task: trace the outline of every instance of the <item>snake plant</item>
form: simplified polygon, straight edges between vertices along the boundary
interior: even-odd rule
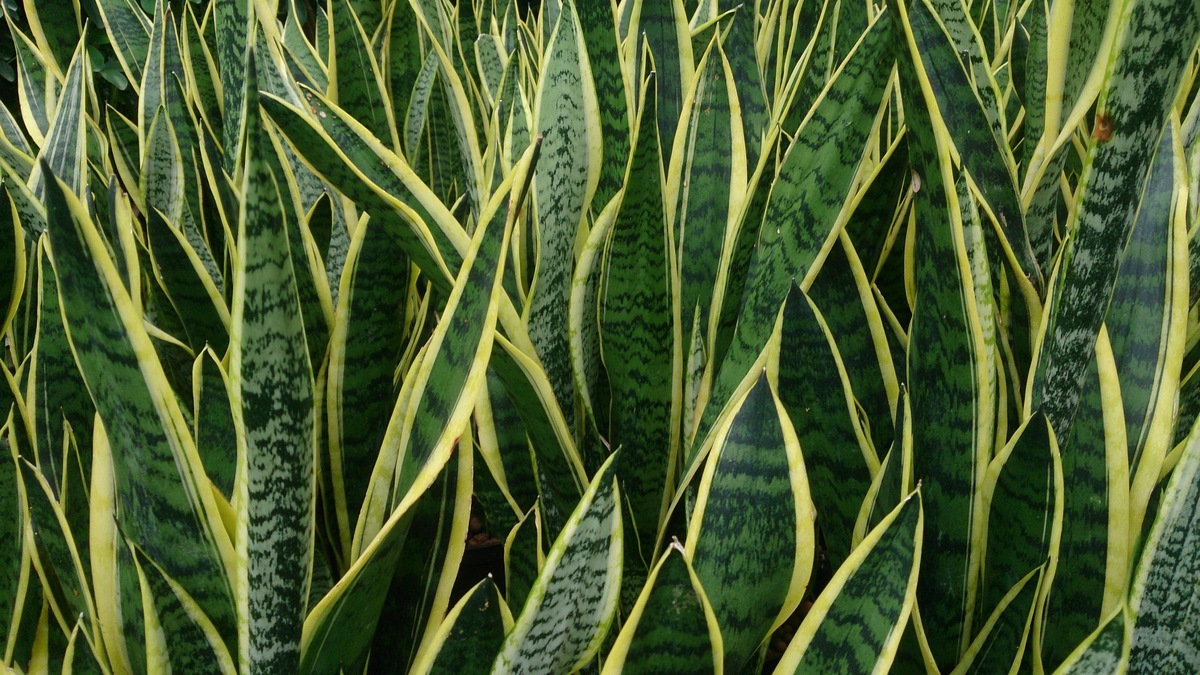
[[[5,3],[0,99],[0,652],[7,672],[194,673],[1200,672],[1200,0],[545,0],[531,8],[514,0],[27,0]],[[474,571],[481,550],[495,556],[490,575]]]

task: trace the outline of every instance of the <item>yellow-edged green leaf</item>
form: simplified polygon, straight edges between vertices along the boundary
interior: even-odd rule
[[[663,196],[663,170],[660,157],[653,90],[654,77],[648,77],[643,107],[616,219],[608,233],[598,314],[601,352],[611,392],[609,428],[606,435],[611,446],[622,448],[622,460],[616,471],[632,518],[633,528],[643,559],[650,558],[666,499],[672,497],[666,486],[673,468],[679,411],[675,373],[682,357],[675,336],[674,282]]]
[[[759,646],[798,605],[812,569],[815,513],[809,494],[799,443],[785,411],[763,372],[736,406],[730,420],[718,430],[717,444],[709,454],[690,520],[687,545],[696,574],[708,595],[723,638],[725,669],[733,673],[746,667]]]
[[[236,642],[236,626],[230,578],[226,570],[233,557],[232,544],[219,519],[191,436],[139,314],[125,290],[97,230],[78,199],[54,178],[48,164],[41,164],[47,175],[47,218],[61,305],[75,357],[114,450],[112,464],[115,486],[115,513],[124,535],[189,594],[212,623],[227,646]]]
[[[1134,616],[1129,667],[1130,673],[1184,673],[1200,668],[1200,649],[1195,641],[1200,626],[1200,577],[1195,562],[1200,556],[1200,449],[1200,435],[1194,427],[1182,456],[1163,492],[1156,519],[1145,544],[1130,596],[1130,608]]]
[[[314,375],[305,339],[304,320],[294,266],[304,262],[293,259],[287,220],[295,215],[281,203],[280,179],[267,155],[273,152],[263,129],[257,103],[255,59],[252,53],[248,62],[244,139],[239,143],[245,151],[236,255],[234,259],[229,364],[232,411],[244,430],[238,439],[238,470],[234,490],[237,513],[239,636],[239,663],[248,672],[280,672],[299,667],[301,629],[308,603],[307,584],[311,573],[314,499]]]
[[[775,673],[862,672],[885,672],[890,668],[914,603],[923,543],[924,511],[919,493],[913,493],[891,511],[863,540],[840,567],[813,604],[776,668]]]
[[[679,673],[722,672],[721,634],[711,607],[682,546],[677,541],[669,546],[657,565],[652,569],[644,587],[606,659],[604,673]]]
[[[714,381],[713,390],[688,457],[687,467],[694,463],[703,438],[765,344],[793,280],[808,288],[841,227],[840,215],[876,117],[891,66],[887,58],[890,12],[883,12],[860,41],[855,51],[829,84],[789,150],[772,187],[749,268],[734,338]],[[751,231],[760,224],[749,221],[743,226]]]
[[[620,452],[611,456],[598,472],[550,550],[520,614],[492,664],[492,673],[518,672],[530,674],[572,672],[590,662],[601,645],[616,611],[622,572],[623,537],[620,498],[614,464],[620,461]]]
[[[1059,261],[1038,348],[1036,366],[1028,397],[1030,409],[1043,409],[1060,438],[1065,438],[1079,404],[1088,361],[1118,273],[1121,254],[1128,241],[1149,166],[1185,67],[1200,35],[1200,3],[1165,0],[1144,0],[1130,4],[1127,16],[1122,17],[1113,57],[1108,64],[1096,114],[1097,126],[1089,145],[1068,238]]]

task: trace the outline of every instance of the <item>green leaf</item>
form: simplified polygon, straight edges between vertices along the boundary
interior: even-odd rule
[[[915,600],[919,566],[922,555],[924,514],[920,493],[913,493],[891,511],[862,541],[839,568],[813,604],[776,668],[775,673],[858,672],[885,672],[890,668]]]
[[[651,572],[616,641],[605,661],[605,673],[686,673],[715,672],[722,662],[720,631],[717,620],[682,546],[676,541],[671,545]]]
[[[343,273],[331,342],[328,381],[329,454],[334,474],[333,485],[341,543],[347,556],[353,528],[352,518],[360,511],[374,463],[390,417],[395,387],[393,380],[405,343],[405,330],[395,318],[405,313],[410,273],[409,267],[384,228],[372,220],[359,223],[353,234]]]
[[[815,512],[809,495],[799,443],[784,409],[763,372],[743,399],[737,402],[730,420],[717,429],[717,442],[707,460],[690,521],[687,545],[696,574],[708,594],[723,637],[725,670],[736,673],[748,664],[761,643],[799,604],[812,568]]]
[[[1013,588],[1021,584],[1030,571],[1049,561],[1044,573],[1051,579],[1057,566],[1058,550],[1063,527],[1064,489],[1063,464],[1057,441],[1044,415],[1036,413],[1022,425],[989,465],[982,489],[984,510],[987,514],[987,552],[983,567],[983,582],[980,596],[982,616],[987,616],[997,610]],[[1034,653],[1041,653],[1042,638],[1038,629],[1031,634]]]
[[[272,152],[258,112],[254,54],[248,60],[245,136],[240,144],[245,150],[236,253],[234,261],[229,363],[231,408],[244,431],[238,440],[238,471],[234,489],[237,512],[239,635],[241,668],[251,672],[279,672],[298,668],[301,629],[307,606],[307,582],[311,573],[314,498],[314,378],[306,343],[303,318],[286,221],[294,215],[281,204],[280,177],[271,170],[266,154]]]
[[[63,180],[77,193],[83,193],[86,180],[86,152],[87,92],[90,87],[91,72],[86,50],[81,42],[72,61],[58,99],[58,106],[39,155],[39,160],[45,160],[57,176]],[[29,181],[30,189],[40,197],[44,194],[44,174],[35,167]]]
[[[616,610],[622,571],[623,534],[619,491],[615,477],[615,464],[621,456],[619,452],[611,456],[597,474],[549,552],[539,575],[520,614],[492,665],[492,672],[550,673],[573,672],[591,661],[603,641]]]
[[[410,369],[386,433],[352,545],[353,565],[305,619],[300,673],[325,673],[360,663],[370,645],[405,540],[414,505],[442,473],[463,430],[483,382],[494,333],[503,262],[513,215],[501,209],[508,189],[499,191],[485,213],[490,219],[478,228],[442,317],[425,348],[421,363]],[[532,156],[528,154],[524,171],[528,171]]]
[[[1128,17],[1122,19],[1114,55],[1106,73],[1106,83],[1097,106],[1097,124],[1108,130],[1093,134],[1084,167],[1068,239],[1059,260],[1038,350],[1037,363],[1030,394],[1031,409],[1043,409],[1059,437],[1065,438],[1079,404],[1087,364],[1115,282],[1122,252],[1129,239],[1146,175],[1184,69],[1200,35],[1200,3],[1169,0],[1145,0],[1131,5]]]
[[[549,44],[534,106],[537,118],[536,133],[542,136],[542,154],[534,184],[534,199],[538,216],[537,235],[539,242],[535,284],[528,308],[528,329],[559,403],[571,420],[574,396],[566,330],[573,261],[573,244],[597,184],[601,159],[598,105],[582,30],[571,0],[564,5]]]
[[[1045,567],[1039,567],[1028,574],[1001,599],[967,650],[956,668],[954,673],[978,673],[1011,672],[1022,666],[1031,639],[1038,641],[1033,633],[1037,608],[1045,572]]]
[[[796,431],[801,447],[805,449],[805,465],[814,502],[820,516],[820,527],[832,568],[836,569],[851,551],[853,530],[860,506],[867,493],[877,462],[857,421],[856,405],[842,360],[822,315],[798,285],[793,285],[783,309],[778,380],[779,396]]]
[[[1189,672],[1200,668],[1200,653],[1195,638],[1200,626],[1200,573],[1194,563],[1200,552],[1200,433],[1194,427],[1181,458],[1164,490],[1155,521],[1145,544],[1130,595],[1130,608],[1134,616],[1129,668],[1131,673],[1164,673]]]
[[[210,19],[215,27],[216,49],[222,95],[222,138],[224,169],[232,175],[242,153],[241,142],[245,111],[244,68],[254,24],[253,7],[251,0],[229,0],[216,3]]]
[[[674,337],[673,277],[662,189],[662,174],[651,76],[643,89],[645,99],[616,219],[608,233],[599,310],[600,347],[612,394],[608,435],[610,446],[622,448],[622,460],[617,470],[643,559],[650,559],[666,499],[672,495],[666,488],[674,461],[679,411],[674,374],[682,355]]]
[[[395,148],[400,148],[391,106],[386,99],[386,91],[380,68],[371,49],[369,34],[364,34],[362,24],[351,2],[335,2],[330,5],[332,10],[330,26],[330,51],[328,59],[328,97],[368,129],[377,138]]]
[[[233,559],[233,547],[220,521],[191,436],[139,314],[125,290],[97,230],[78,199],[54,178],[48,164],[41,164],[47,175],[47,217],[60,299],[73,351],[113,449],[112,467],[116,486],[116,515],[124,534],[193,598],[228,646],[237,640],[228,567]]]
[[[142,10],[130,0],[97,0],[96,4],[110,44],[128,80],[136,90],[140,90],[142,79],[150,42],[151,24]]]
[[[807,289],[840,230],[840,216],[871,132],[892,63],[887,59],[890,13],[884,11],[860,41],[853,55],[829,84],[789,150],[773,185],[750,266],[734,339],[719,370],[686,466],[694,464],[702,440],[764,346],[794,279]],[[752,228],[757,224],[747,221],[744,227]]]
[[[436,651],[431,662],[416,664],[412,671],[416,673],[431,673],[453,675],[482,675],[489,672],[494,654],[500,650],[505,634],[514,621],[509,610],[492,579],[488,577],[476,585],[451,609],[439,628],[436,640]]]
[[[1129,634],[1130,630],[1124,609],[1120,609],[1102,623],[1071,653],[1060,667],[1054,673],[1058,675],[1125,672],[1130,664]]]

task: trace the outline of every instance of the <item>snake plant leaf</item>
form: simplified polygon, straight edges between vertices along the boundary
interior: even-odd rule
[[[640,51],[644,39],[653,57],[653,65],[648,61],[639,62],[634,81],[639,81],[652,71],[657,75],[655,79],[659,136],[662,140],[664,165],[669,165],[676,130],[680,124],[683,101],[692,84],[695,61],[692,52],[688,20],[682,0],[670,0],[666,2],[643,1],[635,3],[633,17],[637,38],[635,47]],[[644,101],[638,100],[637,105],[643,105]]]
[[[1068,657],[1058,669],[1054,671],[1056,675],[1083,675],[1087,673],[1118,672],[1126,672],[1130,665],[1130,626],[1124,608],[1117,611],[1092,632]]]
[[[671,478],[668,469],[675,464],[680,396],[674,375],[681,366],[681,348],[676,338],[673,276],[670,246],[671,240],[663,204],[663,179],[653,83],[657,78],[648,77],[632,152],[616,220],[608,231],[598,315],[602,356],[611,390],[609,444],[623,449],[621,465],[616,469],[644,559],[650,557],[669,490],[664,489]]]
[[[426,187],[415,195],[409,188],[419,181],[402,159],[388,151],[363,128],[321,98],[317,92],[306,91],[306,103],[316,114],[312,120],[286,102],[268,95],[262,98],[263,107],[299,154],[316,174],[354,201],[380,221],[402,249],[435,284],[446,289],[461,260],[455,240],[466,236],[456,224],[457,232],[443,230],[454,219]],[[435,220],[425,208],[433,208],[441,211]]]
[[[1090,142],[1071,225],[1072,235],[1064,245],[1038,346],[1037,359],[1027,409],[1043,408],[1059,436],[1065,438],[1079,403],[1088,359],[1114,286],[1122,250],[1128,242],[1145,176],[1180,78],[1200,33],[1200,7],[1194,3],[1146,0],[1131,7],[1127,20],[1123,20],[1096,113],[1097,130]]]
[[[808,489],[805,468],[796,434],[783,406],[763,372],[737,405],[728,422],[718,429],[717,444],[709,454],[689,524],[687,544],[695,572],[705,590],[721,630],[726,670],[739,672],[750,660],[760,645],[799,604],[812,569],[815,513]]]
[[[409,267],[383,227],[370,219],[356,226],[343,271],[331,342],[327,394],[329,442],[328,449],[333,472],[333,487],[344,555],[349,556],[349,540],[353,528],[350,518],[360,511],[373,465],[389,419],[395,387],[392,381],[407,337],[395,317],[404,315],[410,277]]]
[[[842,564],[813,604],[776,668],[775,673],[842,672],[885,672],[890,668],[914,603],[924,538],[924,512],[920,495],[914,491],[882,519]]]
[[[20,474],[16,450],[9,438],[13,421],[12,409],[7,412],[5,425],[0,428],[0,513],[5,515],[0,521],[0,597],[0,642],[5,647],[5,653],[11,653],[12,644],[20,619],[20,605],[23,601],[23,587],[27,587],[29,571],[24,532],[28,512],[25,506],[25,492]]]
[[[489,577],[478,583],[451,609],[439,628],[436,639],[436,652],[428,661],[416,663],[411,672],[454,675],[483,675],[490,671],[493,655],[500,650],[506,633],[511,627],[514,620],[495,582]]]
[[[475,407],[476,425],[479,429],[480,450],[496,482],[515,503],[514,519],[527,511],[534,505],[539,496],[535,477],[529,440],[517,405],[509,395],[505,384],[493,367],[489,366],[486,388],[488,395]],[[489,510],[489,522],[494,515]]]
[[[89,571],[84,560],[79,555],[79,548],[72,534],[61,504],[54,494],[57,490],[47,482],[45,475],[26,460],[22,464],[29,523],[38,547],[38,570],[45,580],[43,586],[56,592],[48,598],[53,610],[61,617],[88,617],[91,624],[95,625],[95,614],[90,602]]]
[[[134,90],[139,92],[150,43],[151,23],[142,10],[133,0],[97,0],[95,5],[117,60]]]
[[[511,227],[511,214],[500,210],[512,182],[495,197],[485,213],[506,219],[502,222],[487,221],[478,228],[442,317],[425,348],[421,363],[410,372],[385,436],[352,545],[353,565],[307,616],[301,641],[301,673],[326,673],[360,662],[370,645],[408,531],[414,506],[445,468],[481,389],[495,328],[502,265]],[[526,157],[526,172],[533,157]]]
[[[227,346],[230,315],[222,293],[212,282],[199,255],[185,238],[185,234],[170,224],[168,218],[156,208],[151,208],[146,217],[146,229],[153,262],[165,295],[178,316],[185,319],[183,327],[186,334],[179,335],[196,353],[207,345],[223,352]]]
[[[568,0],[558,18],[551,42],[547,45],[545,66],[540,78],[534,107],[536,111],[536,134],[542,136],[542,156],[535,179],[534,192],[537,220],[538,255],[535,282],[528,308],[528,329],[560,405],[570,420],[574,396],[566,327],[573,261],[573,243],[599,179],[602,141],[600,134],[597,95],[579,20],[572,1]]]
[[[765,92],[762,70],[755,44],[755,17],[748,6],[741,4],[731,7],[734,3],[729,0],[722,0],[718,7],[723,11],[733,9],[734,13],[726,30],[722,48],[727,55],[733,72],[738,74],[734,81],[739,105],[742,114],[743,134],[746,145],[747,167],[756,167],[765,151],[764,142],[770,113]]]
[[[1116,280],[1106,325],[1120,381],[1133,490],[1131,497],[1131,523],[1137,526],[1153,485],[1157,484],[1163,459],[1172,445],[1169,428],[1186,338],[1187,272],[1184,268],[1186,230],[1182,211],[1175,207],[1173,196],[1179,191],[1184,172],[1179,125],[1174,121],[1164,130],[1148,177],[1132,233],[1122,258],[1120,272]]]
[[[600,469],[551,548],[521,612],[493,663],[491,672],[554,673],[575,671],[592,660],[606,635],[616,610],[622,573],[623,538],[620,491],[616,479],[616,463],[620,461],[619,452],[613,454]]]
[[[805,451],[805,465],[810,489],[832,568],[836,569],[851,551],[853,530],[860,506],[870,486],[872,474],[879,468],[857,419],[854,398],[840,355],[822,315],[807,295],[794,283],[785,303],[782,316],[778,386],[779,397],[794,427],[801,446]]]
[[[450,608],[452,590],[463,561],[472,507],[473,477],[473,452],[453,455],[438,480],[424,493],[412,512],[409,526],[370,652],[370,661],[406,666],[411,673],[413,663],[431,650],[439,624]],[[463,449],[471,448],[473,440],[468,426],[459,442]]]
[[[713,392],[703,414],[697,441],[704,437],[761,350],[773,328],[780,307],[794,279],[806,288],[836,239],[844,199],[850,189],[878,110],[891,66],[887,58],[890,12],[884,11],[858,43],[858,47],[829,84],[787,154],[772,188],[750,266],[734,339],[714,381]],[[694,463],[701,442],[693,445],[686,465]]]
[[[82,194],[87,177],[86,170],[86,131],[89,81],[91,70],[84,43],[81,40],[67,72],[67,77],[59,94],[58,105],[39,156],[49,164],[56,175],[66,182],[77,193]],[[29,181],[29,185],[34,194],[41,197],[44,191],[44,174],[35,167]]]
[[[1016,273],[1029,279],[1035,290],[1042,286],[1041,274],[1028,239],[1011,161],[1006,162],[1007,140],[997,136],[987,117],[985,103],[979,100],[980,92],[987,91],[987,83],[970,82],[955,52],[956,46],[950,37],[943,33],[925,0],[913,0],[905,16],[905,31],[911,36],[913,64],[923,87],[928,87],[934,99],[928,104],[937,108],[936,112],[954,146],[952,152],[970,174],[985,199],[997,228],[1003,236],[997,238]],[[950,22],[945,30],[970,20],[959,14],[957,22]],[[946,13],[956,14],[963,11],[959,5]],[[943,10],[949,5],[938,3]]]
[[[581,2],[577,7],[596,93],[602,142],[602,161],[594,200],[595,204],[607,204],[619,188],[624,176],[630,145],[629,107],[619,58],[614,17],[610,2]]]
[[[1005,447],[989,464],[982,490],[983,509],[987,512],[987,551],[982,570],[983,582],[980,595],[982,615],[986,616],[997,610],[1013,588],[1022,583],[1032,569],[1039,568],[1048,560],[1044,573],[1048,579],[1053,579],[1062,532],[1065,489],[1063,467],[1057,440],[1044,415],[1036,412],[1019,428]],[[1041,653],[1040,618],[1032,634],[1032,645],[1035,653]]]
[[[435,54],[430,53],[425,57],[421,66],[414,78],[409,98],[409,103],[405,111],[404,147],[407,158],[415,165],[426,159],[421,153],[423,147],[421,142],[429,116],[429,106],[438,77],[438,62]]]
[[[869,530],[877,526],[896,504],[900,504],[913,487],[912,458],[913,451],[911,398],[903,385],[900,390],[892,444],[888,453],[884,456],[876,473],[855,525],[854,541],[859,543]]]
[[[238,472],[234,488],[238,537],[237,600],[239,608],[239,660],[249,671],[294,670],[299,662],[301,628],[307,605],[307,583],[311,573],[314,485],[314,376],[306,341],[295,266],[302,263],[293,259],[287,220],[295,215],[281,203],[280,177],[272,171],[266,154],[272,152],[258,112],[254,53],[248,60],[244,139],[239,144],[245,151],[236,254],[234,260],[229,362],[231,406],[244,431],[238,439]]]
[[[1123,427],[1124,416],[1109,413],[1121,409],[1117,378],[1106,331],[1102,329],[1095,353],[1086,372],[1079,408],[1068,437],[1061,445],[1064,484],[1062,533],[1057,567],[1049,595],[1043,631],[1058,638],[1044,644],[1042,658],[1047,668],[1057,667],[1075,646],[1085,639],[1121,598],[1129,574],[1130,552],[1128,500],[1128,449]]]
[[[386,90],[381,71],[371,48],[369,33],[364,33],[364,26],[353,6],[365,7],[366,3],[331,2],[329,55],[326,61],[328,68],[328,97],[364,125],[377,138],[394,148],[400,148],[391,106],[386,99]]]
[[[623,627],[605,661],[603,673],[655,673],[722,672],[721,636],[716,617],[682,546],[677,541],[670,545],[647,579],[645,586],[625,621]]]
[[[725,238],[730,226],[730,213],[743,191],[746,171],[746,145],[741,134],[742,121],[737,104],[736,80],[730,64],[715,39],[701,60],[694,86],[685,99],[680,121],[687,129],[682,150],[668,166],[670,173],[669,183],[679,191],[680,203],[675,212],[675,237],[678,253],[680,307],[681,315],[691,317],[699,311],[699,324],[706,333]],[[673,139],[663,136],[668,144]]]
[[[820,310],[846,372],[857,405],[866,413],[852,415],[866,423],[860,424],[868,435],[873,452],[864,456],[870,468],[877,463],[880,452],[893,442],[893,417],[899,417],[898,397],[900,386],[895,361],[889,348],[884,320],[873,290],[874,285],[849,231],[842,234],[829,252],[820,272],[807,292],[814,305]],[[861,201],[852,222],[866,217]],[[909,491],[902,491],[888,504],[889,508]]]
[[[237,459],[236,434],[229,390],[229,374],[221,360],[213,349],[205,348],[197,356],[193,364],[192,377],[193,388],[192,393],[193,408],[192,413],[197,449],[203,462],[206,473],[216,489],[228,500],[233,499]]]
[[[90,429],[95,410],[74,361],[60,309],[57,280],[50,265],[44,239],[39,239],[37,250],[38,314],[37,332],[34,341],[34,359],[30,361],[28,373],[29,387],[26,399],[34,422],[34,439],[38,468],[55,490],[51,493],[57,497],[66,477],[67,469],[63,464],[62,446],[66,426],[74,429],[77,437]],[[91,440],[88,431],[82,440]],[[83,455],[90,461],[90,450]]]
[[[210,50],[210,46],[203,36],[203,30],[192,5],[187,5],[185,9],[180,42],[180,53],[187,84],[187,90],[195,102],[197,118],[209,134],[220,125],[221,115],[220,111],[221,97],[214,77],[217,71],[216,61]]]
[[[1037,639],[1031,634],[1035,628],[1037,603],[1041,593],[1042,582],[1045,578],[1045,567],[1038,567],[1023,578],[999,601],[956,667],[954,673],[978,673],[1011,672],[1022,667],[1029,641]]]
[[[123,532],[152,560],[183,587],[214,625],[227,645],[236,642],[236,624],[227,568],[233,556],[232,546],[218,516],[194,443],[139,314],[126,292],[96,228],[77,197],[66,190],[43,161],[42,169],[47,175],[47,220],[62,311],[75,357],[109,438],[115,439],[112,463],[116,494],[116,513]]]
[[[154,643],[161,640],[169,670],[176,672],[216,671],[224,675],[236,672],[234,657],[222,642],[214,627],[203,612],[179,585],[151,560],[135,549],[134,555],[142,583],[142,595],[146,613],[153,616],[153,620],[147,620],[147,654],[149,663],[153,663]]]
[[[29,146],[24,133],[7,107],[0,103],[0,160],[10,165],[16,174],[22,176],[29,176],[33,169],[33,151]]]
[[[500,38],[489,34],[479,35],[474,44],[474,54],[482,85],[481,89],[490,110],[495,107],[505,68],[506,55]]]
[[[254,10],[251,0],[232,0],[215,4],[214,12],[210,18],[215,31],[215,41],[222,96],[222,122],[221,126],[224,168],[228,173],[233,174],[242,151],[240,141],[243,135],[245,107],[244,70],[251,38],[254,31]]]
[[[912,397],[914,458],[914,475],[922,481],[928,535],[940,545],[922,558],[922,578],[931,581],[918,589],[921,618],[935,660],[942,666],[953,664],[969,641],[977,597],[976,577],[980,551],[978,524],[975,519],[975,495],[993,445],[991,415],[994,410],[994,383],[989,380],[980,305],[974,292],[976,280],[968,258],[967,234],[956,185],[967,178],[951,168],[950,149],[939,140],[935,103],[921,98],[915,66],[903,58],[898,59],[905,98],[911,157],[922,186],[914,198],[916,231],[911,273],[916,294],[908,345],[908,384]],[[904,21],[896,21],[898,41],[907,41]]]
[[[10,19],[8,23],[16,58],[17,81],[20,111],[25,130],[35,144],[39,147],[43,145],[51,123],[59,91],[59,83],[56,76],[31,40],[16,27],[16,23]],[[5,13],[7,18],[10,10],[6,8]]]
[[[1130,608],[1134,616],[1129,668],[1131,673],[1187,672],[1200,667],[1200,653],[1194,637],[1200,626],[1200,574],[1193,563],[1200,545],[1200,458],[1200,435],[1194,427],[1182,456],[1163,492],[1156,519],[1145,544],[1130,595]]]
[[[509,532],[505,540],[504,549],[505,579],[505,597],[507,605],[523,607],[532,589],[545,558],[542,536],[543,529],[541,511],[535,506],[528,510]]]
[[[399,120],[403,119],[408,111],[412,87],[422,64],[420,41],[421,27],[415,18],[409,2],[394,2],[388,4],[384,18],[384,25],[387,31],[384,51],[379,60],[381,69],[386,79],[387,90],[393,107],[393,116],[399,128]],[[406,153],[410,163],[415,159]]]

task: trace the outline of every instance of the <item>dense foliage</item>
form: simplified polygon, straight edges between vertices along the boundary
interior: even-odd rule
[[[3,0],[9,38],[0,43],[0,164],[0,242],[0,645],[11,672],[804,672],[1200,672],[1200,245],[1200,0],[755,0],[546,0],[533,12],[513,0],[173,0]],[[489,554],[501,562],[480,582],[474,561]]]

